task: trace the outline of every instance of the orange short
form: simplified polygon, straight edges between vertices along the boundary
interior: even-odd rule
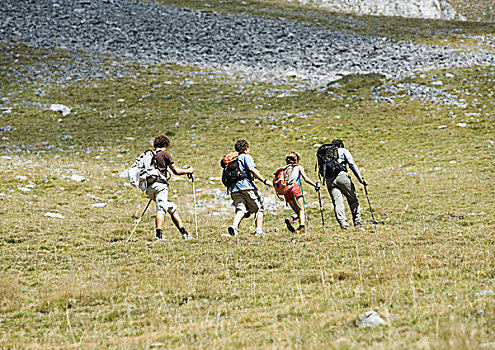
[[[299,184],[298,183],[294,183],[293,189],[284,195],[286,201],[288,202],[295,198],[298,199],[296,198],[302,197],[302,192]]]

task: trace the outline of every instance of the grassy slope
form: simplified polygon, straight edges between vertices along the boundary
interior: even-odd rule
[[[495,263],[493,178],[494,174],[493,129],[493,68],[453,70],[454,79],[445,78],[443,72],[429,72],[423,82],[430,82],[433,74],[441,76],[446,89],[469,102],[464,110],[403,99],[394,105],[377,104],[369,99],[369,88],[378,81],[363,79],[346,81],[342,89],[331,94],[301,92],[290,98],[277,98],[266,85],[250,85],[209,72],[172,65],[157,67],[128,67],[136,72],[132,78],[41,88],[46,94],[35,93],[31,85],[2,77],[0,95],[11,99],[12,113],[1,116],[0,126],[12,126],[12,131],[2,131],[0,152],[14,159],[0,159],[2,178],[0,185],[0,270],[0,345],[9,348],[136,348],[161,347],[206,348],[259,347],[392,348],[470,348],[493,342],[495,311],[493,295],[478,297],[476,291],[494,289]],[[211,176],[220,176],[219,159],[239,137],[247,137],[260,170],[267,177],[281,163],[288,149],[302,153],[302,163],[313,178],[314,144],[337,136],[345,140],[370,183],[370,195],[381,234],[375,236],[362,187],[359,191],[367,232],[340,233],[334,220],[327,193],[323,193],[327,234],[321,232],[318,205],[309,208],[310,233],[306,236],[292,235],[282,228],[286,210],[265,216],[266,239],[260,240],[249,235],[246,221],[239,239],[221,237],[232,217],[217,218],[200,213],[200,240],[184,243],[168,221],[168,242],[153,244],[153,209],[145,215],[132,244],[124,244],[146,201],[135,189],[125,186],[119,174],[159,131],[168,133],[175,142],[171,151],[179,165],[192,164],[196,169],[199,200],[210,198],[199,191],[222,187],[207,180]],[[3,71],[18,70],[14,67],[59,59],[58,55],[17,46],[0,50]],[[186,226],[193,229],[191,185],[185,181],[171,183]],[[360,329],[350,326],[358,314],[372,309],[378,311],[391,326],[377,329]],[[67,118],[28,102],[62,103],[74,109]],[[110,204],[104,208],[93,208],[93,195]],[[90,179],[80,184],[68,179],[74,172]],[[63,220],[42,216],[48,211],[64,214]],[[282,138],[281,120],[294,131]],[[318,198],[308,189],[307,202],[314,204]],[[29,193],[18,190],[30,182],[34,185]],[[305,112],[307,119],[286,115]],[[31,144],[23,152],[5,153]],[[455,125],[467,121],[466,128]],[[196,83],[188,86],[186,78]]]

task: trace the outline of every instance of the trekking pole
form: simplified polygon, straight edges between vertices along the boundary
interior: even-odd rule
[[[143,212],[139,218],[133,229],[126,242],[127,243],[128,243],[135,231],[142,218],[147,210],[152,200],[151,198],[148,203]]]
[[[303,199],[303,205],[305,217],[306,226],[309,230],[308,220],[308,217],[306,209],[305,199],[304,194],[302,183],[300,178],[298,179],[301,190],[302,195]]]
[[[371,205],[370,200],[368,195],[367,186],[363,184],[365,191],[365,192],[369,206],[370,210],[374,225],[377,236],[378,235],[377,224],[376,220],[375,219]]]
[[[195,185],[194,176],[195,175],[191,174],[186,175],[191,179],[192,183],[193,191],[194,209],[194,219],[195,227],[196,239],[198,239],[198,224],[197,215],[196,204]]]
[[[265,197],[266,195],[270,187],[271,186],[267,185],[263,196],[261,200],[261,206],[262,208],[264,203]],[[253,222],[253,224],[250,228],[250,230],[254,230],[259,210],[258,210],[255,215]]]
[[[322,204],[320,190],[320,188],[319,187],[317,191],[318,193],[319,203],[321,216],[322,222],[323,234],[325,234],[325,229],[324,218]]]

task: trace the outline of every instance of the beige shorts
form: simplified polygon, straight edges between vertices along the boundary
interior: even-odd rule
[[[257,190],[247,190],[231,193],[231,197],[233,200],[233,204],[235,208],[236,212],[240,211],[247,214],[255,213],[259,211],[263,212],[264,210]]]
[[[147,187],[146,193],[148,198],[154,200],[156,203],[156,212],[170,213],[168,214],[172,215],[177,209],[177,205],[168,199],[168,184],[165,184],[156,182]]]

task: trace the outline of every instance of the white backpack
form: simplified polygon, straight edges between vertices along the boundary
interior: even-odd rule
[[[156,151],[147,150],[136,158],[132,166],[129,168],[127,170],[128,177],[131,184],[132,185],[140,189],[144,192],[147,188],[149,184],[151,184],[160,178],[166,180],[168,179],[158,170],[156,162]]]

